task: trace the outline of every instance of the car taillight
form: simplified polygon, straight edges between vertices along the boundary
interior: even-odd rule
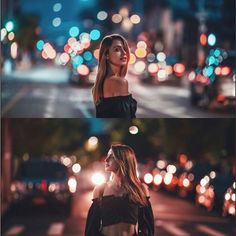
[[[48,188],[48,185],[46,180],[42,180],[41,185],[41,190],[46,192]]]
[[[230,67],[225,66],[227,67],[222,67],[221,70],[221,74],[224,76],[229,75],[231,70]]]
[[[11,189],[12,192],[18,191],[22,191],[26,190],[26,184],[24,182],[18,181],[14,181],[11,185],[10,189]]]
[[[219,66],[215,68],[215,74],[218,75],[226,76],[230,74],[231,70],[231,68],[227,66],[221,67]]]

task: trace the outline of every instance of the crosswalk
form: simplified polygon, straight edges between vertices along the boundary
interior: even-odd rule
[[[189,225],[172,222],[164,221],[157,220],[155,223],[156,227],[155,231],[157,236],[197,236],[201,235],[212,236],[225,236],[232,235],[236,232],[230,232],[230,229],[227,229],[228,233],[225,233],[208,225],[204,224],[197,224]],[[33,232],[31,233],[27,231],[27,227],[23,225],[14,225],[12,226],[4,232],[3,231],[3,236],[7,236],[28,235],[34,235],[37,233],[37,235],[59,236],[62,235],[67,236],[71,235],[71,234],[67,232],[64,222],[54,222],[49,225],[47,229],[44,229],[44,233],[43,231],[42,234],[38,232]],[[78,236],[83,236],[82,230],[80,228],[80,232],[75,233]]]

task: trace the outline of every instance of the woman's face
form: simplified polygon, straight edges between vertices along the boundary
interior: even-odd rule
[[[107,156],[105,160],[105,171],[116,172],[118,169],[118,163],[115,161],[113,151],[112,153],[112,149],[111,148],[108,152]]]
[[[116,40],[113,40],[112,44],[108,51],[108,62],[112,64],[113,65],[119,66],[123,66],[127,64],[127,54],[124,48],[122,41],[118,39],[114,39]]]

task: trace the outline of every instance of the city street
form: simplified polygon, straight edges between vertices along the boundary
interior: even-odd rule
[[[69,84],[69,70],[60,67],[42,66],[25,71],[17,71],[8,76],[3,76],[2,89],[2,117],[19,118],[91,118],[95,116],[94,106],[92,100],[91,87],[80,87]],[[233,113],[227,113],[209,111],[190,106],[188,84],[182,82],[182,86],[166,85],[157,85],[141,83],[135,75],[130,74],[126,77],[130,81],[129,87],[131,92],[138,103],[137,118],[162,118],[166,117],[173,118],[202,118],[233,117]]]
[[[76,194],[74,198],[71,212],[68,217],[61,209],[51,206],[50,207],[46,205],[34,207],[28,207],[24,206],[24,210],[20,210],[20,208],[12,210],[4,217],[2,227],[2,232],[4,236],[10,235],[39,236],[50,235],[83,236],[87,213],[89,207],[91,203],[92,193],[91,191],[83,191]],[[236,231],[233,221],[227,218],[223,218],[213,213],[208,213],[205,209],[197,207],[192,203],[164,193],[151,191],[151,198],[155,219],[155,227],[156,235],[161,236],[169,236],[173,235],[180,236],[197,236],[201,235],[218,236],[235,235]]]

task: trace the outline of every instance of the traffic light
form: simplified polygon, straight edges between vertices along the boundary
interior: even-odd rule
[[[216,42],[216,38],[215,34],[211,33],[210,35],[209,33],[208,39],[208,43],[210,46],[214,46]]]
[[[201,33],[200,38],[200,44],[204,46],[207,44],[207,37],[205,33]]]

